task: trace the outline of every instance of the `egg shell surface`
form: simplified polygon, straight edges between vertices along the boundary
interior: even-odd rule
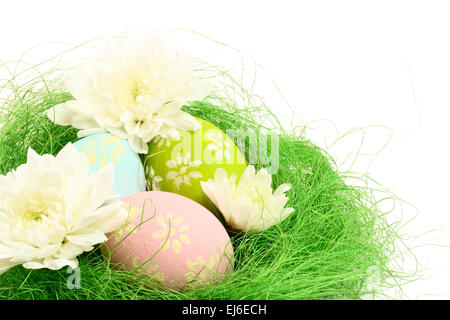
[[[77,150],[86,154],[88,158],[90,167],[90,173],[95,172],[109,163],[113,163],[114,173],[114,181],[113,192],[117,194],[119,199],[134,193],[146,191],[146,183],[143,165],[139,156],[130,146],[127,140],[118,137],[107,133],[98,133],[80,139],[73,144]]]
[[[185,197],[173,193],[158,191],[152,191],[133,194],[123,199],[123,205],[129,213],[128,221],[123,227],[110,235],[106,245],[102,245],[102,250],[106,256],[110,258],[111,266],[130,271],[138,270],[164,286],[172,288],[181,289],[186,283],[193,282],[200,285],[205,285],[221,278],[226,272],[232,272],[233,264],[233,250],[229,236],[219,220],[205,208],[194,201]]]
[[[219,168],[225,169],[229,175],[236,174],[239,180],[247,166],[245,158],[230,138],[221,130],[209,122],[202,119],[197,119],[201,128],[195,131],[183,132],[180,140],[154,139],[148,145],[148,152],[145,157],[144,164],[148,190],[158,190],[176,193],[187,197],[203,205],[218,216],[220,215],[212,202],[202,190],[200,182],[214,179],[215,171]]]

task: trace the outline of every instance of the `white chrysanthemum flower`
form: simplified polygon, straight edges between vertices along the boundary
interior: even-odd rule
[[[69,90],[75,99],[56,106],[49,110],[48,117],[58,125],[69,125],[82,130],[78,133],[80,137],[96,132],[106,131],[129,141],[132,148],[139,153],[147,153],[147,143],[157,136],[175,139],[179,137],[178,130],[195,130],[199,128],[198,122],[188,113],[181,111],[182,106],[191,101],[201,99],[207,95],[210,85],[203,80],[193,79],[191,55],[181,54],[166,41],[160,38],[129,36],[120,44],[113,41],[107,43],[104,56],[98,61],[85,64],[74,70],[68,75],[66,83]]]
[[[103,205],[111,196],[113,186],[114,172],[111,163],[89,176],[89,163],[86,155],[77,151],[72,144],[67,144],[56,157],[47,154],[42,156],[29,149],[27,162],[5,176],[0,176],[0,274],[17,265],[22,265],[26,268],[32,269],[47,268],[55,270],[67,266],[74,268],[78,266],[77,256],[83,252],[92,250],[94,245],[108,240],[105,234],[119,228],[126,220],[127,212],[119,201]]]
[[[288,198],[285,194],[292,186],[288,184],[282,184],[273,192],[271,185],[273,179],[266,169],[262,169],[256,172],[254,166],[249,165],[244,172],[238,183],[236,184],[237,177],[234,173],[229,177],[224,169],[220,168],[216,170],[214,180],[204,181],[201,182],[202,188],[205,193],[221,212],[229,226],[236,230],[259,232],[265,230],[287,218],[294,210],[293,208],[285,208]]]

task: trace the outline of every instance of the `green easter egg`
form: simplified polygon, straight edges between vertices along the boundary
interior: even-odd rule
[[[221,130],[209,122],[201,119],[196,119],[202,127],[198,130],[187,132],[181,132],[181,140],[173,140],[158,138],[151,141],[148,145],[148,152],[145,157],[144,166],[148,190],[158,190],[170,192],[185,196],[199,203],[217,214],[217,209],[202,190],[200,182],[214,179],[215,171],[219,168],[225,169],[229,175],[236,174],[239,180],[247,166],[245,159],[233,141]]]

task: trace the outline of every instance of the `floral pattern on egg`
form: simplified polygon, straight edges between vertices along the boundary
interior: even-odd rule
[[[189,235],[184,231],[188,231],[191,225],[183,224],[184,218],[183,216],[179,216],[175,219],[172,213],[168,213],[165,215],[159,215],[156,221],[160,225],[161,229],[153,233],[152,236],[155,239],[166,239],[162,246],[161,245],[161,250],[166,250],[170,247],[174,253],[180,253],[183,245],[190,245],[191,241]]]
[[[199,280],[203,282],[208,282],[210,275],[213,271],[217,264],[215,259],[212,255],[206,262],[202,256],[197,256],[196,261],[187,260],[186,264],[190,272],[185,274],[184,276],[187,282],[190,282],[195,280]],[[202,272],[205,268],[208,272]]]
[[[113,192],[119,195],[118,199],[137,192],[141,192],[146,190],[146,183],[144,169],[142,163],[138,154],[133,151],[126,140],[107,133],[99,133],[82,138],[74,143],[77,150],[86,154],[88,158],[90,166],[90,173],[95,172],[109,163],[112,163],[114,168],[114,183]]]
[[[210,130],[205,132],[204,136],[205,140],[210,141],[206,146],[205,149],[215,153],[217,159],[224,159],[229,162],[232,158],[232,151],[234,146],[232,142],[228,139],[224,139],[224,138],[221,132],[216,130]]]
[[[109,256],[112,265],[118,268],[142,273],[154,281],[168,287],[180,289],[188,283],[203,285],[220,279],[226,273],[232,271],[233,259],[233,251],[230,238],[221,223],[207,209],[190,199],[173,193],[157,191],[135,193],[123,199],[125,208],[129,213],[127,221],[121,229],[109,235],[109,239],[102,248],[103,253]]]
[[[201,128],[195,131],[181,132],[180,140],[166,139],[159,137],[148,144],[149,150],[145,158],[144,164],[147,181],[147,189],[152,190],[158,190],[176,193],[187,197],[201,204],[214,213],[220,218],[220,215],[214,205],[202,190],[200,182],[214,178],[215,171],[219,168],[223,168],[230,174],[236,174],[239,179],[247,165],[244,157],[231,139],[221,130],[209,122],[201,119],[197,119]]]
[[[177,153],[176,160],[170,159],[166,161],[166,165],[169,169],[165,179],[169,181],[173,180],[173,184],[178,191],[183,183],[188,186],[192,186],[191,179],[195,180],[204,177],[200,172],[196,170],[201,164],[200,160],[191,161],[191,155],[192,154],[188,153],[183,157],[181,153]]]

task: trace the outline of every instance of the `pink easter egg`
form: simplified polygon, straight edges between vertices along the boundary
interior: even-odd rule
[[[102,247],[103,252],[108,255],[113,266],[130,271],[137,270],[145,274],[163,285],[171,288],[180,289],[186,284],[193,282],[197,285],[203,285],[219,279],[227,272],[232,272],[233,266],[233,251],[230,239],[225,229],[216,217],[208,210],[193,200],[177,194],[159,191],[134,193],[122,199],[124,206],[129,213],[128,221],[123,227],[110,235],[106,245]]]

